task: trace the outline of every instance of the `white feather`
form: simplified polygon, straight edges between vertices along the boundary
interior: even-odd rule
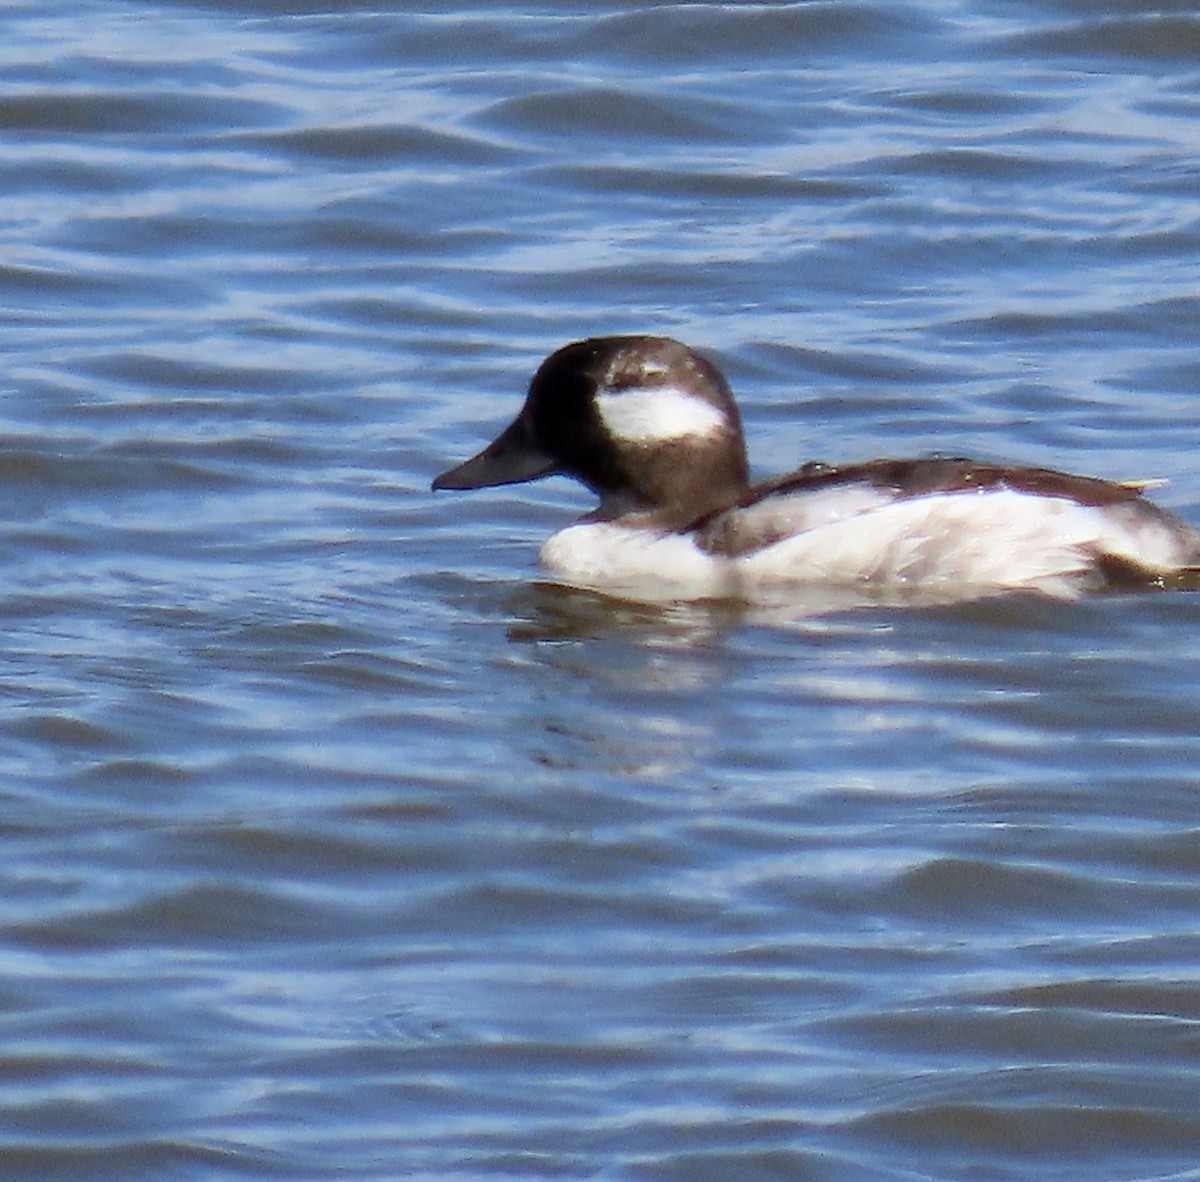
[[[612,521],[578,523],[549,538],[540,555],[545,568],[568,583],[646,601],[768,596],[784,587],[856,588],[942,599],[968,598],[1021,588],[1069,598],[1082,592],[1096,554],[1114,555],[1151,570],[1168,571],[1189,560],[1183,540],[1168,524],[1120,505],[1101,507],[1006,489],[946,493],[896,499],[884,490],[848,486],[772,498],[730,514],[730,533],[788,535],[739,557],[718,556],[701,548],[692,534],[665,533]]]
[[[747,537],[771,535],[779,537],[796,535],[827,524],[858,516],[890,504],[896,497],[884,489],[856,483],[770,496],[744,509],[735,510],[730,514],[734,530]]]
[[[749,583],[795,579],[985,591],[1027,588],[1055,595],[1076,595],[1097,554],[1114,555],[1151,569],[1170,569],[1183,559],[1177,538],[1157,521],[1123,512],[1120,506],[1102,507],[1083,505],[1071,500],[998,489],[984,492],[949,493],[899,499],[861,514],[829,522],[780,541],[744,558],[740,565]]]
[[[659,443],[687,437],[705,437],[713,435],[725,425],[726,417],[722,410],[701,398],[674,387],[633,387],[615,391],[601,392],[596,395],[595,403],[606,428],[614,438],[631,443]]]
[[[623,525],[616,521],[578,523],[551,536],[541,548],[540,561],[545,569],[571,585],[617,594],[643,602],[730,597],[738,592],[736,582],[727,560],[716,559],[696,546],[694,535],[662,532]]]

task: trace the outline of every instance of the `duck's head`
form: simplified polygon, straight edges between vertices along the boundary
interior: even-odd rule
[[[536,372],[520,415],[478,455],[436,477],[432,489],[473,489],[528,481],[555,474],[573,476],[601,497],[601,513],[614,516],[629,512],[648,513],[670,525],[680,525],[737,500],[748,488],[748,469],[739,413],[724,377],[706,358],[673,339],[649,336],[619,336],[587,339],[570,344],[550,355]]]

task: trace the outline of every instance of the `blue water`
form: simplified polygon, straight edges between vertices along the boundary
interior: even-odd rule
[[[430,476],[478,449],[514,413],[539,359],[573,337],[626,330],[673,334],[713,355],[738,390],[758,475],[825,460],[941,450],[1064,467],[1114,479],[1165,479],[1154,498],[1200,525],[1196,335],[1200,317],[1200,21],[1193,4],[959,2],[453,5],[39,0],[0,13],[0,802],[0,1176],[16,1180],[487,1179],[1145,1182],[1200,1176],[1200,598],[1183,593],[768,618],[721,607],[641,609],[547,585],[535,566],[540,540],[590,504],[567,482],[433,497]]]

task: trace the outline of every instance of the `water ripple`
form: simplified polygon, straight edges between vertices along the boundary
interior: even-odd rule
[[[1019,599],[954,607],[673,605],[658,612],[544,584],[535,567],[539,541],[590,503],[561,481],[455,499],[429,496],[431,475],[478,448],[515,410],[540,357],[572,335],[666,331],[710,350],[736,385],[758,471],[904,451],[976,452],[1127,479],[1168,476],[1155,498],[1196,518],[1196,27],[1191,5],[814,3],[538,5],[517,9],[207,0],[11,4],[0,53],[2,344],[0,790],[2,801],[0,1155],[11,1173],[64,1179],[505,1177],[926,1179],[1146,1179],[1195,1174],[1199,842],[1195,820],[1200,605],[1182,593],[1058,603]]]

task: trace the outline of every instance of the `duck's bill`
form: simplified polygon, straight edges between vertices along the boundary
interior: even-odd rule
[[[437,476],[432,483],[432,490],[466,490],[526,482],[551,474],[556,470],[555,461],[529,442],[523,421],[518,419],[479,454]]]

